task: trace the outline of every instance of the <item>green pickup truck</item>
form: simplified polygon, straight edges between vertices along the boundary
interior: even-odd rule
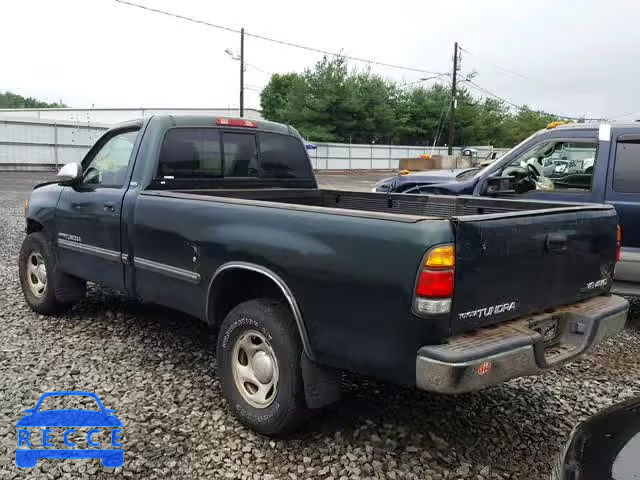
[[[87,281],[96,282],[149,302],[165,305],[202,319],[218,330],[217,369],[231,409],[243,423],[264,434],[279,434],[296,428],[311,411],[336,401],[340,394],[340,372],[350,371],[441,393],[459,393],[498,384],[516,376],[536,374],[565,363],[623,328],[629,306],[624,299],[608,294],[619,247],[615,209],[606,205],[582,205],[516,200],[319,190],[301,136],[291,127],[269,122],[193,116],[158,116],[117,126],[102,135],[80,164],[65,164],[56,181],[36,186],[26,205],[26,235],[19,257],[20,280],[26,301],[37,312],[53,315],[85,297]]]

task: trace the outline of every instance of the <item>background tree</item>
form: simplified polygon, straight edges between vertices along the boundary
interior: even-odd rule
[[[261,93],[261,103],[262,113],[264,117],[277,122],[282,122],[286,117],[287,106],[296,82],[302,81],[301,76],[295,73],[289,73],[287,74],[272,74],[270,81]]]
[[[443,85],[437,84],[429,88],[419,87],[408,89],[402,89],[395,106],[397,123],[395,127],[396,141],[401,144],[432,145],[435,140],[440,145],[440,139],[447,138],[448,126],[444,127],[448,117],[450,101],[450,93]]]
[[[330,58],[325,57],[312,68],[300,73],[274,74],[260,96],[263,116],[267,119],[294,125],[308,140],[353,143],[380,143],[418,145],[444,145],[448,139],[449,119],[450,85],[436,83],[428,87],[420,85],[408,88],[365,70],[350,69],[345,59],[341,57]],[[510,147],[557,118],[525,107],[512,111],[504,102],[491,98],[476,98],[462,85],[458,91],[455,128],[456,145],[493,145],[499,147]]]
[[[505,135],[505,144],[514,145],[527,137],[536,131],[543,128],[549,123],[560,119],[544,113],[530,110],[526,106],[515,114],[506,118],[504,131]]]
[[[30,97],[26,97],[6,91],[4,93],[0,93],[0,108],[59,108],[66,107],[66,105],[62,103],[49,103]]]

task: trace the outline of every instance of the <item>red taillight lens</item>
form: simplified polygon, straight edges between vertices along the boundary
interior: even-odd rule
[[[413,304],[413,311],[421,316],[443,315],[450,313],[454,286],[455,249],[453,244],[437,245],[430,249],[425,256],[417,279]]]
[[[616,255],[616,262],[619,262],[621,257],[621,243],[622,233],[620,225],[618,225],[617,228],[617,234]]]
[[[420,274],[416,288],[416,295],[423,297],[442,298],[451,297],[453,293],[454,281],[454,274],[453,270],[423,270]]]
[[[240,119],[220,118],[216,118],[216,125],[231,126],[240,127],[257,128],[256,122],[250,120]]]

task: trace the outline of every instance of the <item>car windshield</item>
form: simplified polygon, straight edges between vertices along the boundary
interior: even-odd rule
[[[100,411],[99,406],[94,398],[86,395],[64,395],[62,396],[50,396],[45,398],[38,409],[39,412],[42,411],[66,409],[75,409],[96,411]]]
[[[539,134],[539,132],[536,132],[531,135],[522,141],[503,155],[500,158],[499,164],[503,165],[502,161],[507,159],[513,156],[514,152],[520,148],[520,147],[528,142],[533,138]],[[493,172],[497,169],[496,162],[494,162],[482,168],[474,171],[472,177],[475,177],[483,175],[486,173]]]

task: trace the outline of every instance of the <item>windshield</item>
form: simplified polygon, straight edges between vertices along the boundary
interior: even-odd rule
[[[507,152],[499,158],[501,165],[503,160],[510,158],[517,149],[539,134],[541,132],[535,132],[512,148]],[[492,172],[496,170],[496,161],[485,167],[478,170],[474,171],[472,175],[468,178],[480,176],[486,173]]]

